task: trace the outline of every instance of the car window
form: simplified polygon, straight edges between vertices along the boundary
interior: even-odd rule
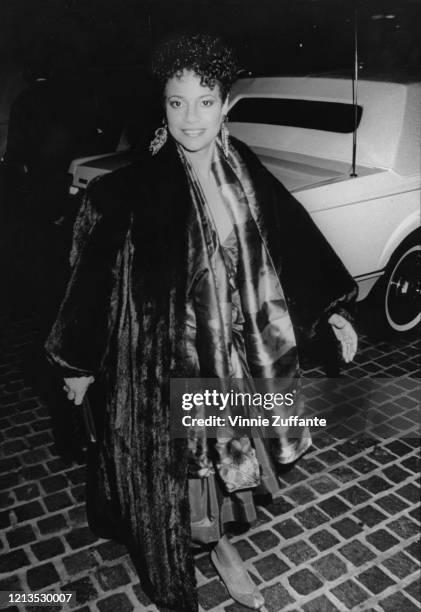
[[[228,119],[232,122],[242,122],[286,126],[296,127],[342,133],[351,133],[354,129],[354,108],[352,104],[297,99],[277,98],[248,97],[239,99],[230,110]],[[362,114],[362,107],[357,105],[357,128],[360,122]]]

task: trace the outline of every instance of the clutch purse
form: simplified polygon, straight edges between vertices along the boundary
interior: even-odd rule
[[[239,490],[253,488],[260,484],[260,469],[255,450],[252,446],[248,437],[242,437],[229,440],[222,445],[219,443],[216,445],[220,454],[220,460],[217,464],[218,472],[228,492],[232,493]]]

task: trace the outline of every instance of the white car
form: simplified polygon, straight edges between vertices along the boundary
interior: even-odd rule
[[[238,80],[232,91],[229,115],[229,132],[247,143],[271,172],[288,188],[310,213],[359,285],[359,301],[372,294],[382,298],[378,314],[385,325],[396,332],[409,332],[420,322],[421,274],[420,207],[421,80],[396,82],[363,78],[358,80],[358,101],[356,106],[352,104],[353,84],[350,78],[326,76],[296,77],[263,77]],[[127,154],[99,159],[76,160],[72,165],[74,191],[84,186],[96,175],[106,173],[129,162]],[[353,147],[356,153],[356,163],[353,167]]]
[[[420,321],[421,276],[420,255],[420,208],[421,82],[396,82],[360,79],[358,83],[357,107],[352,105],[353,85],[351,78],[314,77],[282,77],[242,79],[233,88],[230,115],[230,132],[250,146],[269,170],[288,188],[310,213],[359,285],[359,300],[365,298],[377,283],[383,291],[382,316],[393,330],[403,332],[410,330]],[[353,135],[356,123],[356,176],[352,176]]]

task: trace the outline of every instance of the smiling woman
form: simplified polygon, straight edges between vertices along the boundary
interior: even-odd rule
[[[90,528],[100,535],[124,540],[134,554],[142,584],[156,602],[168,610],[196,611],[198,606],[190,542],[212,545],[211,558],[231,597],[248,608],[257,609],[264,604],[262,596],[226,535],[228,523],[250,523],[256,519],[255,493],[276,496],[280,490],[276,466],[294,462],[312,445],[308,428],[277,427],[270,441],[259,434],[253,439],[232,428],[218,432],[216,439],[208,439],[205,427],[196,427],[183,439],[173,439],[171,424],[170,378],[244,379],[246,390],[253,390],[253,378],[264,379],[284,393],[295,393],[293,406],[281,405],[276,414],[283,418],[303,415],[304,401],[300,394],[297,340],[315,337],[319,331],[330,327],[342,347],[343,360],[350,361],[356,352],[356,334],[347,319],[357,291],[354,282],[302,207],[241,142],[229,136],[224,120],[230,86],[237,73],[233,55],[217,38],[198,34],[167,42],[155,53],[154,72],[161,84],[166,124],[158,129],[151,146],[151,155],[92,184],[76,221],[72,254],[73,274],[57,319],[45,347],[62,371],[68,397],[79,405],[93,380],[101,386],[104,398],[97,411],[97,442],[89,448],[87,504]],[[309,257],[298,246],[305,243]]]
[[[169,131],[173,138],[188,152],[199,152],[203,155],[209,156],[214,142],[220,130],[223,121],[227,113],[228,99],[222,100],[220,89],[218,83],[212,89],[201,84],[199,76],[192,71],[183,70],[181,74],[174,76],[168,80],[165,89],[165,108]]]

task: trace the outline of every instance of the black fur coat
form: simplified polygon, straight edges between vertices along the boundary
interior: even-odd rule
[[[75,227],[72,276],[61,308],[46,345],[47,351],[65,376],[94,374],[104,390],[98,441],[91,462],[95,467],[94,492],[88,490],[88,511],[92,528],[101,515],[111,517],[120,534],[137,553],[142,574],[157,603],[169,609],[197,610],[197,602],[193,564],[190,551],[190,529],[187,487],[187,457],[185,440],[171,440],[169,418],[169,378],[191,375],[182,356],[188,288],[188,228],[192,203],[185,173],[174,144],[171,140],[155,157],[144,159],[97,181],[90,187]],[[232,144],[243,158],[253,183],[258,205],[251,213],[258,226],[284,290],[298,340],[314,337],[332,312],[346,313],[356,296],[356,285],[305,210],[265,168],[243,143],[232,139]]]

